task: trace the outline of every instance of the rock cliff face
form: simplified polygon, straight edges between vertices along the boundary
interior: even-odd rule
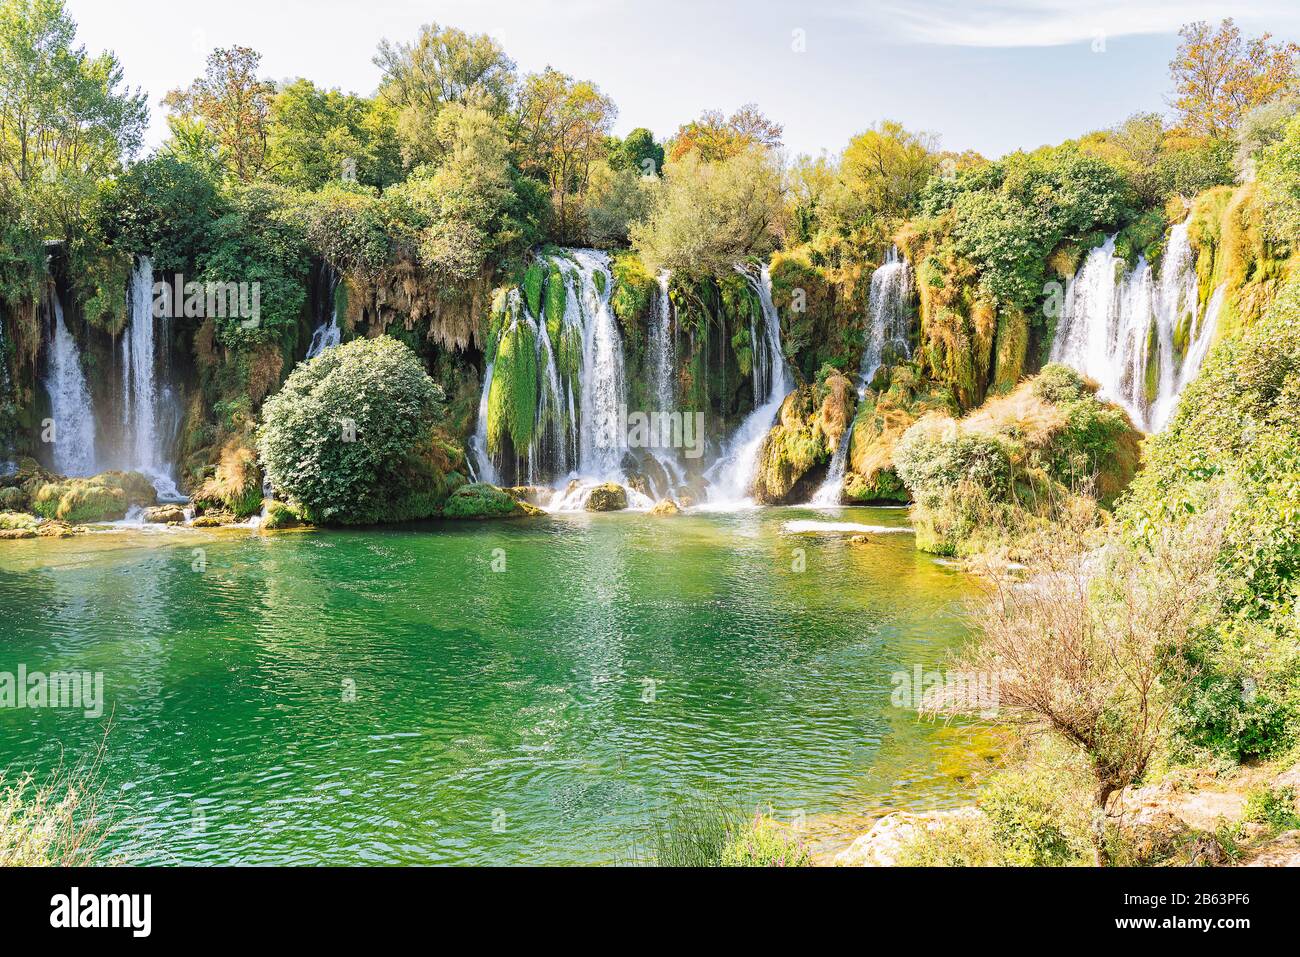
[[[853,420],[856,394],[851,381],[836,372],[820,384],[802,387],[791,393],[782,404],[779,419],[764,441],[753,489],[754,499],[765,504],[793,504],[807,502],[826,474],[826,468],[845,431]]]

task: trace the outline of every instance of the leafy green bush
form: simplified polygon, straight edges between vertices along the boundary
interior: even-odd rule
[[[981,789],[978,804],[988,817],[993,838],[1002,850],[1007,864],[1018,866],[1067,866],[1087,862],[1091,856],[1088,783],[1060,749],[1045,749],[1033,759],[991,776]]]
[[[1055,148],[1014,154],[1001,161],[964,170],[954,178],[933,177],[922,193],[921,208],[929,217],[951,213],[951,240],[954,250],[978,267],[980,291],[1000,304],[1030,309],[1042,296],[1049,255],[1061,243],[1119,223],[1132,214],[1133,194],[1122,170],[1069,144]]]
[[[1188,523],[1226,498],[1232,503],[1232,516],[1220,554],[1222,611],[1192,644],[1182,663],[1191,675],[1176,716],[1179,742],[1189,750],[1208,750],[1237,760],[1270,755],[1290,746],[1300,733],[1300,623],[1295,582],[1300,579],[1300,362],[1300,280],[1292,280],[1251,329],[1216,346],[1197,377],[1185,391],[1171,425],[1147,444],[1147,463],[1118,511],[1131,542],[1140,547],[1167,526]]]
[[[262,461],[275,489],[303,508],[304,516],[316,523],[360,523],[406,519],[432,515],[450,490],[453,459],[438,443],[435,430],[444,402],[443,390],[428,377],[419,359],[406,347],[390,337],[354,340],[298,365],[279,392],[265,402],[258,446]]]
[[[800,867],[813,866],[811,854],[800,840],[770,818],[763,815],[756,815],[754,819],[734,833],[722,850],[720,862],[723,867]]]
[[[1275,788],[1267,786],[1248,792],[1242,820],[1264,824],[1277,831],[1300,827],[1300,816],[1297,812],[1295,790],[1290,787]]]

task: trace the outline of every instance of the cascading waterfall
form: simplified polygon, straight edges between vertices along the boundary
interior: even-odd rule
[[[1124,406],[1137,426],[1149,432],[1161,430],[1172,415],[1183,387],[1195,376],[1211,344],[1223,298],[1218,293],[1198,321],[1199,307],[1195,257],[1189,240],[1187,222],[1172,227],[1157,278],[1144,257],[1125,275],[1122,260],[1115,256],[1115,235],[1089,254],[1066,290],[1061,317],[1051,353],[1051,360],[1064,363],[1101,383],[1100,396]],[[1176,341],[1189,343],[1181,356]]]
[[[621,341],[609,302],[613,287],[608,255],[591,250],[575,250],[571,253],[578,262],[582,277],[581,295],[584,315],[580,416],[582,426],[579,467],[582,476],[603,480],[621,475],[620,467],[622,455],[620,414],[625,403],[623,354]],[[598,286],[595,278],[598,271],[603,277]]]
[[[95,471],[95,424],[89,391],[81,364],[79,349],[75,340],[66,328],[61,302],[57,290],[50,284],[47,295],[47,313],[52,317],[47,372],[44,384],[50,399],[51,416],[54,425],[53,444],[53,467],[56,472],[70,476],[88,476]]]
[[[493,371],[493,363],[487,363],[478,408],[476,427],[470,442],[472,477],[477,481],[496,484],[498,480],[495,468],[487,450],[487,425],[489,397],[492,385]]]
[[[912,279],[910,266],[895,246],[890,248],[884,263],[873,272],[869,287],[868,306],[869,323],[864,351],[859,371],[857,389],[859,400],[864,399],[871,382],[885,361],[910,357],[908,301],[912,293]],[[822,507],[839,505],[852,435],[852,426],[850,422],[835,450],[825,480],[812,497],[811,504]]]
[[[624,445],[622,431],[626,397],[623,344],[610,304],[613,280],[608,254],[594,250],[570,249],[542,261],[551,279],[565,284],[563,316],[534,316],[516,288],[507,295],[505,315],[497,344],[516,337],[521,330],[533,345],[537,373],[535,418],[528,447],[515,449],[514,478],[532,484],[555,484],[567,478],[574,487],[557,501],[581,508],[580,500],[592,486],[610,481],[626,483],[622,468]],[[485,369],[476,428],[470,443],[478,479],[496,482],[512,473],[489,452],[488,422],[494,388],[502,388],[493,363]],[[629,497],[640,504],[646,498],[629,489]]]
[[[665,270],[658,273],[654,320],[649,330],[648,341],[652,364],[655,410],[662,430],[668,430],[676,409],[675,395],[676,349],[674,326],[674,313],[669,291],[670,272]],[[666,440],[654,443],[651,450],[655,459],[672,481],[679,483],[684,480],[684,473],[675,451]]]
[[[122,438],[116,459],[117,467],[141,472],[149,478],[163,501],[185,501],[176,485],[166,451],[170,447],[179,418],[176,400],[170,385],[169,338],[168,317],[155,318],[153,306],[153,267],[149,257],[141,256],[131,277],[128,295],[129,324],[121,343],[122,370],[121,375]]]
[[[745,418],[727,443],[719,460],[705,474],[710,483],[707,498],[708,503],[724,505],[747,504],[750,500],[749,492],[757,470],[762,444],[792,386],[780,339],[780,318],[771,297],[771,281],[768,267],[765,263],[757,270],[740,265],[735,267],[759,297],[762,329],[751,323],[752,375],[755,409]]]
[[[341,278],[337,271],[327,263],[322,263],[320,276],[317,287],[317,307],[316,324],[305,358],[310,359],[341,343],[341,331],[338,319],[338,301],[337,292]]]

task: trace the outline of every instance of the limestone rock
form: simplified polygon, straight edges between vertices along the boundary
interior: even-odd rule
[[[653,516],[667,516],[680,514],[681,510],[677,503],[671,499],[663,499],[658,502],[651,508],[650,513]]]
[[[834,866],[894,866],[902,849],[923,831],[927,831],[947,822],[973,821],[983,817],[983,812],[973,806],[926,813],[893,812],[878,820],[869,832],[860,836],[845,850],[833,857]]]
[[[145,523],[162,524],[180,523],[185,521],[185,507],[175,504],[168,504],[144,509],[142,519]]]
[[[628,508],[628,499],[626,490],[616,483],[606,483],[592,489],[584,506],[587,511],[598,512],[622,510]]]

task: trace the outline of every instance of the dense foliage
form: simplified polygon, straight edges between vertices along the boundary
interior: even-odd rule
[[[444,404],[443,390],[430,379],[416,355],[394,339],[384,337],[345,344],[297,366],[280,391],[265,402],[257,447],[275,491],[300,506],[312,521],[331,523],[361,523],[401,517],[413,518],[431,515],[449,491],[446,459],[440,456],[435,432]]]
[[[1151,440],[1148,461],[1120,512],[1137,546],[1165,526],[1196,521],[1219,500],[1231,501],[1232,515],[1220,557],[1223,611],[1191,648],[1186,666],[1195,676],[1181,706],[1180,736],[1186,744],[1245,759],[1286,749],[1300,731],[1300,629],[1295,581],[1300,571],[1300,286],[1294,280],[1257,324],[1238,341],[1224,341],[1209,358],[1199,377],[1188,387],[1169,429]]]

